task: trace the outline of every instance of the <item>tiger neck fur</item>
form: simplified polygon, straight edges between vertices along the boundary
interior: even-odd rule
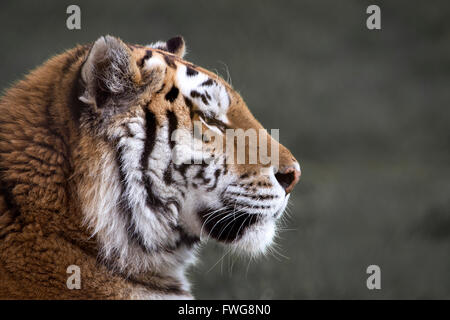
[[[53,58],[10,89],[0,102],[1,141],[0,160],[2,187],[0,213],[0,284],[0,297],[5,298],[95,299],[106,298],[190,298],[189,287],[184,276],[185,266],[192,262],[194,248],[179,248],[165,258],[150,254],[126,235],[127,230],[122,224],[124,211],[117,204],[121,197],[117,183],[120,171],[112,149],[102,149],[101,144],[93,144],[93,138],[82,137],[78,128],[80,108],[78,97],[79,71],[89,49],[81,46]],[[68,276],[66,268],[72,264],[81,268],[82,285],[80,290],[70,290],[65,286]],[[100,214],[105,213],[112,214],[103,223],[106,229],[95,229],[87,216],[96,210]],[[103,235],[115,243],[120,239],[127,245],[117,246],[108,251],[101,239]],[[109,228],[115,228],[116,232],[108,233]],[[87,154],[99,156],[86,158]],[[87,147],[83,153],[79,148]],[[85,203],[83,198],[91,198]]]

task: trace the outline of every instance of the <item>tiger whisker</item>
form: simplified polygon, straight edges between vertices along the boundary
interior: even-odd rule
[[[241,224],[241,225],[238,230],[237,234],[239,234],[239,233],[241,229],[245,224],[248,218],[252,216],[250,214]],[[253,209],[254,205],[250,208]]]
[[[213,228],[210,230],[209,234],[211,234],[216,226],[223,220],[225,219],[225,222],[227,218],[228,219],[232,218],[235,214],[236,212],[233,212],[233,214],[229,214],[226,216],[222,218],[214,224]],[[240,209],[238,212],[242,211],[245,209]]]
[[[224,207],[207,214],[208,217],[207,218],[203,223],[200,232],[200,238],[202,239],[203,230],[205,226],[208,221],[215,217],[216,216],[212,214],[217,214],[221,215],[223,214],[227,214],[227,212],[225,211],[227,208],[228,207]],[[225,212],[220,212],[223,211]],[[208,236],[209,238],[209,233]]]
[[[236,219],[248,213],[244,211],[245,212],[242,212],[237,216],[234,215],[233,219],[224,226],[221,231],[218,237],[220,239],[221,236],[224,231],[225,231],[229,224],[236,221]],[[227,239],[228,237],[228,236],[231,231],[231,228],[227,235]],[[242,210],[244,210],[243,208]],[[238,232],[237,234],[239,234]]]
[[[230,248],[215,264],[205,273],[209,273],[219,262],[223,260],[225,256],[231,252],[232,248]]]

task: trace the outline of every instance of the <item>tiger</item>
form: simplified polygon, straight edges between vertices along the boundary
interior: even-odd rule
[[[53,57],[8,89],[0,100],[0,299],[194,299],[187,276],[187,269],[197,261],[199,248],[207,239],[213,239],[234,252],[257,256],[265,253],[276,235],[277,225],[301,173],[299,164],[290,151],[271,136],[254,117],[238,92],[219,75],[183,59],[186,51],[185,40],[180,36],[148,45],[129,44],[114,36],[106,35],[89,44],[77,46]],[[257,150],[265,146],[276,151],[277,162],[228,161],[236,158],[236,140],[227,136],[226,131],[235,129],[263,131]],[[250,139],[244,139],[244,154],[249,155]],[[231,147],[225,150],[218,147],[226,142]]]

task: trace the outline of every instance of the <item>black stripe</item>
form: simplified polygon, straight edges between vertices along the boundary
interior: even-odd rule
[[[189,106],[187,107],[191,109],[193,108],[193,104],[192,102],[189,98],[185,97],[184,97],[186,105]]]
[[[146,128],[146,136],[145,140],[144,151],[141,158],[141,166],[143,171],[147,171],[148,167],[148,160],[152,151],[153,150],[156,138],[156,133],[157,127],[155,115],[147,108],[144,108],[146,123],[145,122]]]
[[[225,132],[226,129],[230,127],[223,122],[214,118],[207,116],[206,114],[199,110],[195,110],[191,112],[194,114],[198,114],[208,125],[212,125],[217,127],[217,128],[223,132]]]
[[[200,85],[203,86],[212,86],[214,84],[214,80],[210,79],[209,79],[205,81]]]
[[[188,66],[186,70],[186,73],[189,77],[194,76],[198,74],[198,71],[197,71],[192,68]]]
[[[235,209],[256,209],[254,210],[263,209],[270,209],[273,207],[269,205],[250,205],[249,207],[249,204],[242,202],[235,202],[237,201],[233,202],[233,205]]]
[[[228,166],[226,158],[225,161],[223,163],[224,170],[223,173],[225,176],[228,172]]]
[[[245,173],[241,175],[240,178],[240,179],[244,179],[249,177],[249,174],[247,173]]]
[[[173,102],[175,101],[178,96],[179,92],[178,88],[174,86],[173,85],[169,92],[165,95],[165,99],[172,103]]]
[[[195,90],[192,90],[190,94],[192,98],[196,98],[200,97],[202,101],[205,105],[209,105],[209,101],[208,103],[206,96],[203,94],[202,94]]]
[[[170,161],[163,175],[163,179],[166,185],[170,185],[174,182],[172,176],[172,170],[171,163]]]
[[[205,176],[205,166],[208,166],[204,163],[202,163],[200,168],[197,173],[194,177],[194,179],[197,179],[202,180],[203,184],[206,185],[210,183],[211,179],[206,177]]]
[[[194,115],[194,110],[192,101],[189,98],[185,97],[184,96],[185,103],[188,108],[189,108],[190,112],[190,118],[193,119]]]
[[[239,197],[243,197],[248,198],[255,200],[266,200],[271,199],[278,198],[278,196],[272,195],[251,195],[243,193],[237,192],[227,192],[227,194]]]
[[[216,169],[215,173],[214,174],[215,181],[214,182],[213,186],[212,186],[206,190],[208,191],[212,191],[216,188],[218,183],[218,179],[221,174],[221,169]]]
[[[177,129],[178,125],[178,121],[173,111],[169,111],[167,112],[168,124],[168,141],[171,148],[172,150],[175,146],[176,141],[172,140],[172,136],[174,131]]]
[[[186,173],[187,169],[191,166],[190,164],[182,163],[182,164],[173,166],[175,167],[173,168],[178,171],[185,181],[187,184],[187,180]]]
[[[209,105],[209,103],[205,95],[203,93],[201,96],[202,101],[205,105]]]
[[[162,201],[153,193],[153,183],[148,176],[144,174],[143,176],[144,182],[143,180],[144,184],[147,194],[147,206],[153,209],[161,209],[164,205]]]
[[[143,181],[147,194],[147,205],[151,208],[161,208],[163,205],[162,201],[153,193],[153,184],[149,177],[146,173],[148,169],[148,161],[155,144],[156,138],[157,125],[155,115],[147,108],[145,108],[146,126],[146,136],[144,148],[144,151],[141,158],[141,165],[142,171]]]
[[[198,91],[194,90],[190,92],[190,94],[192,98],[196,98],[201,96],[201,95]]]
[[[178,242],[178,243],[183,244],[189,247],[193,245],[199,241],[200,240],[199,237],[195,236],[188,235],[181,227],[177,226],[176,229],[180,234],[180,238]]]
[[[144,65],[145,61],[151,58],[153,53],[151,50],[146,50],[146,54],[144,56],[138,64],[141,69]]]
[[[166,185],[171,185],[175,184],[179,186],[187,188],[187,183],[188,182],[184,181],[184,185],[174,179],[173,176],[173,168],[179,172],[180,172],[179,168],[170,161],[163,174],[163,181],[164,181]],[[177,188],[177,190],[181,195],[184,199],[185,197],[185,192]],[[180,207],[180,206],[178,202],[174,198],[172,202],[177,204],[177,208],[179,211]],[[184,180],[187,178],[183,175]]]

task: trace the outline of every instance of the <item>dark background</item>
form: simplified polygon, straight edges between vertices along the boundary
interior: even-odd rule
[[[450,298],[450,111],[449,107],[450,53],[450,3],[446,1],[241,1],[110,1],[0,1],[0,88],[4,89],[51,56],[79,43],[90,42],[105,34],[117,35],[127,42],[145,44],[180,34],[185,37],[189,52],[186,59],[227,76],[228,69],[234,88],[240,92],[257,118],[268,128],[280,128],[280,139],[300,161],[304,174],[290,201],[289,216],[278,240],[277,252],[256,260],[226,256],[220,260],[226,250],[211,242],[202,250],[199,263],[190,273],[196,298]],[[381,6],[382,31],[369,31],[366,27],[366,8],[370,3]],[[366,287],[366,267],[372,264],[380,265],[382,274],[382,290],[369,291]],[[68,4],[80,4],[82,15],[82,30],[70,32],[66,27]]]

